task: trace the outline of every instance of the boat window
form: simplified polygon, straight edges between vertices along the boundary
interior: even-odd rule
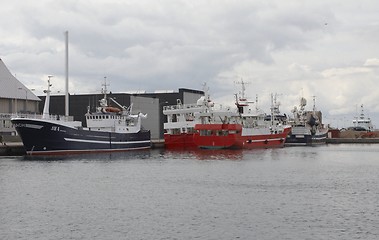
[[[212,130],[200,130],[200,135],[203,136],[210,136],[214,134]]]
[[[222,130],[218,130],[220,131],[216,131],[216,136],[223,136],[224,134]]]

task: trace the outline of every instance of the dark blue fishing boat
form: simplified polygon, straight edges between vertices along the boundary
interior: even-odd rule
[[[49,79],[47,94],[45,102],[43,114],[32,118],[27,118],[17,117],[10,119],[23,142],[27,154],[32,155],[51,155],[81,153],[106,152],[123,151],[151,148],[150,131],[142,128],[141,119],[147,116],[141,113],[132,114],[132,105],[128,107],[123,106],[111,98],[108,99],[112,101],[119,107],[109,107],[108,102],[106,86],[103,90],[104,97],[99,101],[100,105],[95,112],[90,112],[89,109],[85,115],[86,119],[86,127],[83,127],[81,122],[69,120],[66,116],[52,116],[49,114],[50,88],[51,84]]]

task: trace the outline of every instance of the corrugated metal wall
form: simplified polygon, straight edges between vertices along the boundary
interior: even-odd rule
[[[164,130],[161,130],[159,107],[159,99],[157,98],[144,97],[136,96],[131,96],[130,99],[131,103],[133,103],[133,107],[132,112],[136,114],[140,112],[144,114],[147,114],[147,118],[142,120],[142,125],[145,129],[149,129],[151,132],[151,139],[158,139],[162,138],[160,132]]]

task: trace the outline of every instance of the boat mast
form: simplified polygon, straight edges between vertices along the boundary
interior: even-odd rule
[[[107,97],[107,86],[108,86],[106,81],[107,77],[105,75],[104,79],[104,83],[101,85],[105,88],[102,89],[102,92],[104,95],[105,100]]]
[[[50,91],[51,93],[50,87],[53,85],[50,83],[50,79],[54,76],[49,75],[48,78],[48,86],[47,90],[44,91],[46,94],[45,102],[43,112],[42,119],[48,119],[49,117],[49,113],[50,97]]]
[[[314,94],[313,99],[313,113],[317,112],[316,111],[316,97]]]
[[[270,108],[271,112],[271,125],[275,124],[274,123],[274,96],[272,92],[271,95],[271,110]]]
[[[65,34],[65,50],[66,48],[65,57],[65,73],[66,77],[65,88],[65,113],[66,119],[69,115],[69,83],[68,76],[69,72],[68,59],[68,31],[66,31]]]

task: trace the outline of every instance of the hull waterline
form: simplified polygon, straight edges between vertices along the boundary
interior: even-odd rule
[[[193,138],[193,134],[187,133],[184,133],[180,134],[164,134],[165,148],[168,149],[192,149],[197,147],[194,142]]]
[[[194,139],[195,143],[199,148],[206,149],[248,149],[271,148],[277,148],[284,147],[285,141],[288,134],[291,128],[286,128],[280,133],[249,135],[242,136],[241,133],[242,128],[240,126],[232,124],[228,125],[214,124],[206,124],[204,125],[197,125],[198,132],[194,135]],[[208,132],[212,132],[215,134],[205,135],[201,135],[200,132],[205,130]]]

